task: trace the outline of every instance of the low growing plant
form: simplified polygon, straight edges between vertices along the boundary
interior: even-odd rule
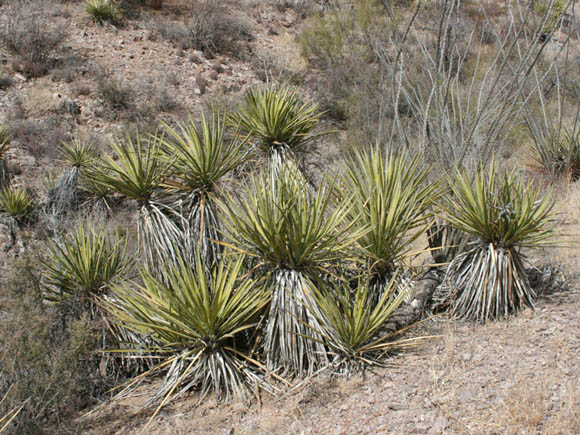
[[[16,57],[14,64],[19,71],[34,77],[46,74],[50,67],[53,56],[67,37],[68,29],[65,22],[54,23],[55,19],[50,10],[50,2],[39,2],[32,0],[21,0],[11,2],[4,7],[5,24],[0,28],[0,39],[4,44]]]
[[[85,12],[98,24],[102,25],[106,22],[116,25],[121,23],[123,16],[122,10],[115,0],[85,0],[84,7]]]
[[[543,195],[530,183],[524,182],[521,177],[512,172],[499,175],[494,162],[487,172],[481,167],[473,178],[464,172],[457,172],[450,180],[452,194],[448,196],[444,206],[445,213],[442,217],[454,227],[472,236],[476,240],[468,246],[468,250],[454,259],[448,268],[444,283],[451,312],[458,318],[484,322],[506,316],[526,306],[533,307],[535,295],[525,270],[523,248],[536,248],[546,245],[554,235],[554,202],[549,192]]]
[[[9,217],[13,219],[19,224],[26,222],[31,216],[35,208],[35,204],[33,199],[29,192],[24,187],[17,187],[11,188],[5,187],[0,193],[0,211]]]
[[[532,121],[528,120],[528,123],[533,141],[533,145],[534,157],[539,167],[544,171],[553,176],[562,176],[571,181],[575,181],[580,179],[580,132],[577,128],[571,131],[561,128],[546,129],[542,130]]]
[[[148,350],[159,363],[153,368],[130,381],[126,386],[126,391],[137,385],[144,379],[162,370],[167,371],[166,377],[149,403],[162,400],[152,419],[167,401],[198,386],[204,395],[213,390],[218,398],[237,396],[243,396],[259,382],[255,368],[261,369],[261,365],[252,358],[244,333],[256,326],[260,312],[268,302],[270,296],[257,281],[243,275],[243,256],[236,260],[222,259],[209,270],[198,255],[195,265],[181,262],[166,272],[167,279],[164,283],[145,271],[141,276],[143,285],[137,286],[122,285],[115,290],[116,303],[104,302],[107,308],[119,324],[139,334],[150,336],[159,344]],[[128,353],[136,352],[133,348]]]
[[[48,244],[48,259],[43,263],[44,267],[43,275],[46,286],[45,299],[57,303],[79,304],[90,311],[94,316],[96,307],[96,298],[103,296],[113,285],[118,284],[125,278],[134,262],[126,256],[126,247],[127,239],[114,239],[106,235],[103,228],[93,228],[89,222],[84,222],[77,228],[70,238],[64,238],[59,242],[53,241]]]
[[[397,276],[393,276],[377,301],[373,295],[374,290],[367,279],[360,279],[355,289],[344,283],[333,287],[323,286],[319,288],[312,288],[313,300],[316,308],[310,308],[312,315],[316,317],[321,327],[311,331],[317,335],[309,338],[319,342],[330,348],[332,368],[337,372],[348,375],[354,372],[363,372],[367,367],[380,364],[380,357],[389,351],[416,345],[417,341],[426,337],[397,340],[393,339],[407,329],[382,334],[381,329],[399,306],[403,303],[409,292],[409,287],[399,289]]]

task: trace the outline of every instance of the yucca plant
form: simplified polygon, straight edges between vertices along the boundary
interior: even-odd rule
[[[483,322],[505,316],[526,306],[532,307],[535,296],[524,267],[522,248],[536,248],[546,244],[554,234],[554,203],[549,192],[543,195],[530,183],[524,182],[521,177],[512,172],[499,175],[493,162],[488,172],[481,167],[474,178],[463,172],[457,172],[450,181],[452,191],[443,207],[445,211],[443,217],[454,227],[472,236],[475,240],[467,251],[455,258],[448,268],[443,289],[449,291],[448,300],[452,312],[455,317]]]
[[[213,111],[208,119],[202,112],[199,127],[191,118],[186,124],[178,124],[176,130],[165,124],[168,134],[163,142],[165,157],[170,163],[170,179],[165,183],[168,189],[176,194],[178,203],[175,207],[185,219],[185,224],[189,234],[186,240],[194,244],[187,251],[192,252],[199,248],[203,259],[210,264],[218,259],[221,246],[211,241],[219,240],[219,224],[215,200],[218,183],[245,161],[247,152],[243,149],[247,141],[236,134],[229,136],[226,127],[225,117]]]
[[[381,293],[388,288],[391,278],[397,269],[401,267],[406,256],[414,249],[413,243],[424,234],[429,225],[430,207],[437,198],[440,190],[438,183],[427,183],[428,169],[422,165],[419,156],[412,158],[405,154],[395,154],[376,146],[369,149],[356,150],[344,162],[341,180],[341,191],[344,198],[352,198],[353,204],[348,217],[357,230],[369,229],[358,241],[358,246],[361,254],[367,262],[371,275],[371,291],[377,301]]]
[[[20,249],[24,250],[24,246],[21,239],[19,240],[18,234],[22,226],[31,221],[36,207],[33,199],[29,192],[24,187],[5,187],[0,192],[0,219],[8,228],[9,244],[5,249],[10,249],[18,244]]]
[[[251,89],[247,92],[243,104],[239,106],[237,113],[232,118],[234,123],[240,127],[243,133],[251,135],[258,151],[269,158],[275,166],[289,157],[293,158],[300,154],[307,152],[310,143],[320,135],[312,133],[323,113],[318,111],[318,106],[309,102],[301,102],[296,92],[288,88],[277,89],[271,86],[262,90]]]
[[[316,194],[307,188],[303,177],[295,172],[294,166],[282,166],[278,175],[271,171],[251,179],[245,187],[245,196],[236,197],[227,196],[220,204],[226,218],[225,223],[227,234],[235,250],[251,256],[255,273],[265,278],[272,297],[265,329],[264,346],[268,367],[273,370],[283,367],[287,370],[296,372],[311,371],[318,365],[327,362],[324,344],[304,338],[309,330],[307,324],[317,329],[318,321],[307,309],[305,303],[312,298],[309,290],[311,282],[315,282],[333,273],[335,267],[350,258],[350,249],[359,234],[345,222],[351,206],[348,199],[333,209],[333,186],[324,182]]]
[[[84,307],[89,308],[93,316],[95,314],[96,298],[102,296],[114,285],[120,283],[131,269],[133,262],[126,254],[127,239],[113,238],[107,235],[102,227],[96,229],[88,222],[83,222],[74,232],[70,238],[64,238],[59,241],[53,241],[48,244],[48,259],[43,263],[44,269],[43,275],[45,282],[45,300],[60,303],[71,301],[79,303]]]
[[[113,214],[112,206],[114,205],[113,190],[109,185],[98,183],[98,175],[103,169],[99,166],[103,163],[101,159],[95,159],[90,167],[85,168],[81,173],[79,179],[79,185],[85,199],[84,204],[90,204],[93,211],[102,212],[111,215]]]
[[[19,224],[26,222],[31,217],[35,207],[34,201],[28,190],[22,187],[18,187],[10,188],[6,187],[0,191],[0,211],[7,217],[13,220]]]
[[[533,141],[534,158],[539,167],[549,174],[555,176],[563,176],[572,181],[580,180],[580,130],[577,129],[570,131],[563,128],[540,129],[534,121],[528,120],[528,124]]]
[[[48,193],[48,205],[52,214],[57,216],[68,212],[75,209],[78,204],[80,192],[79,183],[79,179],[81,171],[91,166],[95,159],[95,155],[90,144],[77,140],[70,143],[63,142],[60,150],[64,161],[67,167],[58,178]]]
[[[147,267],[159,274],[163,274],[168,263],[175,262],[184,250],[184,235],[177,222],[180,218],[178,213],[162,201],[164,193],[162,189],[162,185],[167,177],[168,163],[161,157],[162,138],[158,136],[153,136],[148,140],[143,142],[138,134],[135,140],[129,137],[122,143],[116,143],[112,144],[113,156],[108,155],[86,175],[91,177],[93,183],[109,189],[125,197],[136,201],[139,207],[138,232],[140,244],[144,251]]]
[[[251,357],[245,333],[256,326],[260,312],[268,302],[270,296],[257,281],[244,275],[242,256],[236,260],[222,259],[209,270],[206,264],[198,255],[194,265],[180,260],[179,265],[170,267],[165,283],[145,271],[142,276],[143,285],[137,287],[125,285],[116,288],[116,303],[104,302],[107,308],[119,324],[140,334],[151,336],[159,345],[149,350],[159,363],[148,371],[130,381],[124,388],[127,392],[145,378],[162,370],[168,370],[165,379],[150,403],[161,400],[158,410],[171,398],[197,387],[205,394],[213,389],[217,398],[243,396],[260,381],[255,369],[261,370],[260,364]]]
[[[0,125],[0,189],[1,189],[9,185],[9,177],[8,170],[5,158],[10,146],[10,138],[11,136],[8,128]]]
[[[409,292],[409,287],[398,288],[399,279],[394,275],[377,301],[373,301],[373,289],[367,277],[360,278],[354,290],[349,285],[344,283],[330,287],[323,285],[319,288],[313,287],[312,292],[315,308],[311,310],[312,314],[318,321],[320,328],[312,331],[321,338],[309,337],[315,341],[319,341],[330,348],[332,366],[336,372],[347,375],[357,372],[362,372],[369,366],[379,364],[380,357],[389,351],[415,345],[420,338],[398,340],[394,339],[407,329],[391,332],[382,333],[382,329],[396,309],[403,303]]]
[[[122,21],[123,15],[122,10],[115,0],[85,0],[84,7],[85,12],[98,24],[102,25],[106,22],[116,25]]]

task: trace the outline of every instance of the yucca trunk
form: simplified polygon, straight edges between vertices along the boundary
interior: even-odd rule
[[[471,319],[482,323],[486,321],[504,317],[527,306],[533,308],[534,304],[535,292],[531,286],[520,254],[517,249],[498,247],[491,243],[471,250],[457,257],[449,266],[448,276],[452,278],[444,285],[450,285],[450,292],[451,308],[455,317],[462,319]]]
[[[220,228],[219,217],[216,204],[206,193],[193,195],[185,200],[186,204],[180,213],[182,217],[182,224],[184,236],[184,255],[193,262],[197,251],[206,265],[210,267],[218,262],[221,257],[223,249],[221,244],[215,242],[221,239],[218,229]]]
[[[413,284],[411,280],[409,272],[402,268],[401,268],[373,272],[369,272],[371,275],[369,279],[369,292],[368,301],[371,307],[375,307],[381,299],[385,292],[393,292],[396,296],[402,292],[406,292],[408,296],[405,299],[405,303],[412,292]]]
[[[172,362],[162,385],[148,401],[148,405],[158,403],[180,385],[181,387],[176,394],[189,390],[194,386],[198,386],[200,395],[204,396],[213,390],[217,402],[221,399],[228,401],[234,397],[243,398],[258,385],[264,386],[263,382],[258,375],[248,368],[246,362],[233,356],[231,352],[220,345],[215,348],[193,354],[189,351],[184,351],[183,355]],[[183,378],[184,371],[190,375]]]
[[[7,165],[5,159],[0,158],[0,190],[4,188],[9,186],[9,182],[10,182],[8,170]]]
[[[265,353],[267,357],[267,366],[269,370],[275,370],[282,367],[301,373],[306,371],[312,373],[317,366],[328,362],[327,349],[319,342],[306,337],[313,336],[313,331],[320,331],[320,326],[318,321],[306,307],[315,307],[307,283],[308,278],[301,272],[288,269],[278,269],[271,273],[270,286],[272,290],[272,299],[270,305],[264,340]],[[314,333],[316,339],[321,339],[319,335]]]
[[[156,276],[160,278],[164,278],[169,267],[177,265],[180,257],[188,258],[185,243],[185,233],[170,217],[172,210],[159,204],[148,202],[141,205],[138,218],[138,233],[139,241],[144,253],[146,267]]]
[[[53,187],[48,193],[48,208],[51,214],[56,217],[69,212],[77,207],[79,200],[80,192],[79,185],[80,167],[73,166],[65,170],[58,179]]]

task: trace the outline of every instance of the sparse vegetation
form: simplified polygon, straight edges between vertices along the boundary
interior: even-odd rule
[[[49,12],[50,2],[39,2],[35,0],[24,0],[20,1],[8,1],[4,6],[6,20],[0,28],[0,40],[16,57],[14,64],[16,69],[28,75],[35,77],[46,74],[50,67],[52,58],[68,35],[68,31],[66,23],[62,21],[55,25],[54,21]]]
[[[195,418],[198,432],[217,429],[227,408],[228,429],[271,432],[272,426],[258,421],[264,414],[276,414],[287,432],[308,432],[304,421],[318,421],[317,409],[342,401],[339,414],[322,413],[319,432],[347,431],[504,432],[577,432],[580,401],[575,396],[578,339],[574,334],[579,297],[575,283],[578,248],[575,238],[556,254],[557,233],[576,233],[580,167],[578,43],[580,32],[572,1],[486,1],[272,0],[267,2],[195,0],[168,2],[137,0],[0,0],[0,143],[0,430],[19,434],[123,431],[147,432],[147,425],[171,399],[214,396],[219,405],[185,405],[180,419]],[[109,387],[117,400],[157,407],[124,423],[123,409],[106,400]],[[535,389],[531,400],[521,401],[513,385],[536,385],[532,378],[539,372],[558,384]],[[179,419],[170,413],[159,422],[159,431]],[[98,402],[103,404],[78,421],[79,411]],[[240,398],[246,402],[222,409],[221,402]],[[430,346],[425,352],[404,352],[419,343]],[[477,420],[481,413],[500,416],[491,423]],[[444,343],[423,340],[443,332]],[[334,377],[365,374],[341,382]]]
[[[207,55],[211,57],[221,54],[240,56],[243,52],[243,42],[252,38],[251,28],[241,15],[232,11],[234,3],[229,0],[218,2],[210,0],[188,0],[187,5],[183,13],[183,21],[179,23],[169,22],[158,22],[150,37],[154,38],[158,35],[168,40],[176,47],[183,50],[194,49],[202,51]]]
[[[125,82],[119,79],[113,78],[109,78],[105,76],[100,78],[98,82],[98,92],[108,106],[115,112],[126,110],[133,107],[134,89]]]

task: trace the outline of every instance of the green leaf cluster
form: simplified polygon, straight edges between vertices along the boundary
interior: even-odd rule
[[[424,234],[429,225],[430,208],[441,195],[440,183],[427,183],[428,169],[422,165],[418,156],[412,158],[403,153],[399,154],[383,150],[379,145],[369,149],[357,150],[344,162],[341,178],[341,189],[343,198],[352,198],[353,206],[348,209],[348,217],[358,231],[365,232],[358,240],[359,248],[371,266],[371,270],[381,275],[387,275],[393,273],[397,266],[409,253],[413,248],[413,243]]]
[[[257,315],[269,301],[269,295],[259,283],[243,275],[243,256],[234,261],[225,259],[209,270],[199,256],[193,268],[184,261],[169,270],[167,282],[163,282],[146,272],[142,274],[143,285],[137,287],[125,285],[117,287],[115,291],[116,302],[104,302],[118,323],[138,333],[152,337],[160,345],[147,350],[168,355],[158,366],[133,381],[138,382],[141,378],[169,365],[173,367],[159,391],[164,397],[162,404],[171,397],[180,386],[179,393],[198,385],[205,394],[212,386],[217,395],[242,395],[251,384],[251,372],[244,363],[253,361],[237,340],[242,333],[256,326]]]
[[[52,241],[48,245],[48,259],[43,263],[46,288],[45,299],[52,301],[59,302],[72,297],[91,300],[104,294],[106,290],[126,277],[134,262],[127,255],[127,239],[114,239],[108,236],[102,227],[96,229],[86,222],[79,225],[70,238],[65,238],[60,243]]]
[[[29,192],[24,187],[13,187],[15,188],[6,187],[0,191],[0,211],[5,213],[16,220],[16,221],[21,223],[30,218],[35,209],[35,204],[33,199]]]
[[[318,135],[312,133],[323,113],[319,111],[317,105],[309,102],[302,103],[296,92],[288,88],[279,88],[269,87],[263,90],[251,89],[247,92],[243,105],[238,106],[238,111],[232,116],[232,122],[240,127],[242,132],[249,135],[254,139],[259,150],[267,155],[277,152],[283,152],[288,150],[294,154],[306,152],[308,146]]]
[[[497,247],[510,248],[535,248],[546,244],[554,234],[554,201],[549,193],[543,194],[529,182],[525,182],[521,177],[513,172],[500,175],[494,163],[487,173],[482,167],[473,178],[464,172],[458,171],[449,182],[452,192],[444,206],[445,213],[444,218],[455,227],[476,237],[483,244],[492,244]]]
[[[347,223],[346,218],[351,211],[351,201],[347,198],[339,204],[334,201],[335,189],[332,184],[324,182],[315,193],[292,165],[285,165],[277,174],[267,171],[258,176],[252,177],[243,190],[246,195],[235,197],[228,195],[219,203],[225,218],[226,233],[235,249],[255,258],[259,263],[271,269],[275,268],[303,271],[314,276],[320,273],[329,273],[333,264],[352,258],[351,247],[361,235],[361,231],[353,229],[353,223]]]

